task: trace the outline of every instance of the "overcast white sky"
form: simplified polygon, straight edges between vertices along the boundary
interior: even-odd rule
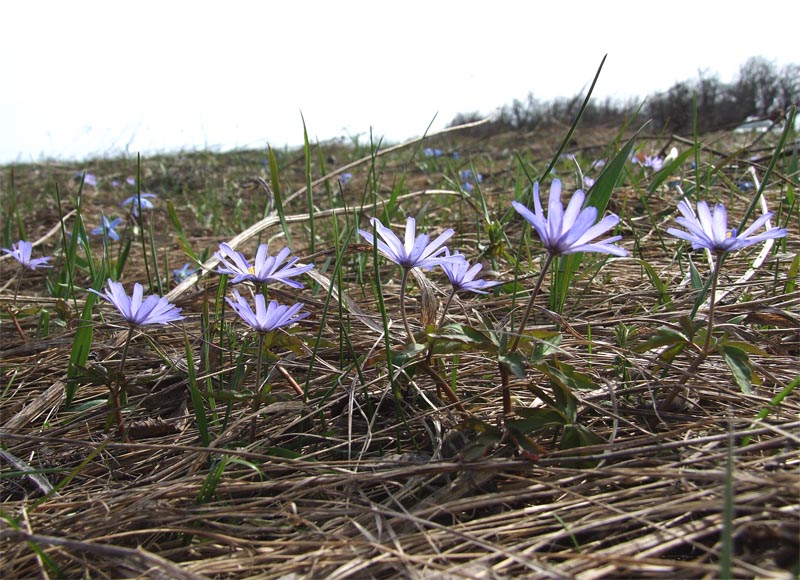
[[[139,0],[132,2],[38,2],[17,0],[0,5],[0,163],[48,158],[75,159],[123,152],[147,154],[178,149],[254,147],[302,144],[302,110],[311,138],[324,140],[348,134],[365,136],[372,126],[374,134],[396,142],[423,133],[435,115],[434,130],[444,127],[458,112],[489,112],[531,92],[541,100],[574,95],[589,84],[604,54],[609,54],[595,93],[598,98],[644,96],[696,76],[699,70],[717,73],[722,81],[731,81],[749,56],[763,56],[781,66],[799,59],[796,34],[782,22],[790,2],[762,0],[757,4],[674,0],[654,2],[577,1],[561,2],[448,0],[224,2],[191,2]]]

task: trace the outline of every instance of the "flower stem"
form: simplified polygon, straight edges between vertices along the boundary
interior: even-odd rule
[[[702,348],[686,370],[678,384],[670,391],[659,407],[659,411],[668,411],[674,400],[684,389],[687,382],[701,364],[709,355],[714,324],[715,300],[718,278],[724,256],[724,254],[718,256],[712,275],[709,304],[708,319],[708,324],[704,343]]]
[[[16,308],[16,304],[21,283],[24,273],[24,269],[22,269],[19,274],[15,288],[14,296],[11,308],[9,310],[12,321],[23,342],[28,342],[28,338],[21,327],[17,318],[18,312]]]
[[[511,415],[511,395],[509,381],[509,367],[501,362],[498,366],[501,377],[503,408],[503,414],[505,418]]]
[[[400,307],[402,320],[409,339],[412,344],[417,343],[412,333],[408,324],[405,307],[405,292],[410,269],[404,268],[401,282],[400,295]]]
[[[120,393],[125,394],[125,386],[124,369],[127,357],[128,350],[133,336],[134,329],[134,325],[130,324],[128,334],[122,350],[120,364],[118,368],[117,375],[111,382],[111,403],[116,416],[119,434],[127,441],[127,436],[125,433],[125,425],[121,409],[122,401],[121,403]]]
[[[552,254],[548,253],[548,255],[530,298],[522,319],[518,328],[518,331],[511,344],[508,352],[512,353],[516,351],[521,340],[525,327],[530,316],[536,299],[540,290],[545,275],[555,256]]]
[[[12,304],[15,307],[21,285],[22,280],[24,272],[24,269],[20,271],[15,288],[14,296]]]
[[[441,328],[444,324],[447,312],[456,294],[456,290],[454,288],[448,298],[445,304],[443,312],[440,320],[437,326],[437,330]]]
[[[256,436],[257,420],[256,414],[260,406],[261,390],[262,357],[262,352],[265,334],[260,332],[259,335],[256,365],[256,386],[252,403],[252,410],[253,416],[251,420],[250,438],[253,442]]]
[[[710,347],[714,324],[715,300],[718,278],[724,255],[719,255],[712,274],[712,279],[710,291],[708,318],[708,325],[704,344],[702,349],[702,353],[709,354],[709,347]]]

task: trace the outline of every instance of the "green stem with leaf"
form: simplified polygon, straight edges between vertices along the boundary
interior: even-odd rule
[[[684,389],[686,384],[689,379],[699,367],[702,362],[708,357],[711,352],[712,337],[714,324],[715,302],[718,278],[722,263],[724,259],[724,254],[717,255],[717,258],[711,280],[707,328],[703,345],[700,351],[683,374],[683,376],[677,385],[669,392],[667,396],[661,404],[659,410],[664,411],[668,411],[674,400]]]

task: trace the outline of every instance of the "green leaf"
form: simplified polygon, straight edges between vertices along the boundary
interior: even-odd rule
[[[430,333],[429,337],[437,340],[454,341],[472,345],[476,345],[486,352],[492,352],[497,350],[497,346],[490,336],[472,327],[462,324],[449,324],[442,327],[438,332]]]
[[[546,406],[557,411],[560,411],[558,404],[549,394],[545,392],[543,388],[539,386],[532,382],[527,385],[528,390],[532,392],[534,395],[544,402]]]
[[[752,366],[746,352],[736,347],[728,345],[720,345],[719,349],[726,363],[731,370],[735,381],[743,393],[748,394],[752,394],[752,387],[753,379]]]
[[[639,344],[634,348],[634,352],[643,353],[660,347],[676,345],[685,345],[691,342],[689,338],[681,332],[668,327],[660,327],[657,331],[655,335],[651,337]]]
[[[532,341],[527,336],[532,336],[535,340],[529,363],[534,364],[539,363],[552,354],[557,352],[563,335],[559,331],[535,330],[532,332],[528,332],[524,338],[519,343],[524,346]]]
[[[631,137],[610,162],[605,165],[604,169],[591,189],[585,205],[597,208],[599,216],[603,214],[606,208],[611,195],[621,175],[630,156],[635,141],[644,127],[642,127]]]
[[[771,400],[769,404],[758,413],[753,421],[758,421],[765,418],[778,407],[786,397],[788,397],[800,384],[800,375],[785,387]],[[748,445],[751,439],[750,435],[743,438],[741,445],[744,446]],[[755,422],[751,426],[755,426]]]
[[[427,346],[425,344],[415,343],[411,343],[405,345],[402,351],[389,351],[392,365],[399,367],[404,366],[426,350]]]
[[[559,447],[563,450],[595,445],[600,445],[606,443],[604,439],[600,437],[587,428],[581,425],[568,425],[565,429],[564,433],[561,439]]]
[[[524,418],[520,419],[510,419],[506,424],[513,430],[522,433],[531,433],[542,428],[557,426],[563,426],[567,424],[567,418],[561,413],[555,409],[549,408],[519,408],[515,411]]]
[[[543,365],[539,365],[538,368],[547,374],[550,378],[558,381],[572,389],[583,390],[588,390],[597,388],[591,376],[580,372],[573,366],[562,362],[557,359]]]
[[[502,354],[498,355],[498,361],[503,364],[518,378],[525,378],[525,370],[526,362],[522,354],[518,351],[512,353]]]
[[[201,440],[204,446],[208,446],[211,440],[205,408],[204,401],[198,383],[195,369],[193,361],[193,353],[191,344],[188,335],[184,331],[184,339],[185,353],[187,358],[188,380],[193,409]]]
[[[747,342],[722,339],[724,340],[719,341],[718,345],[727,347],[728,346],[742,351],[749,354],[763,356],[770,356],[767,352],[757,346]]]
[[[68,365],[67,378],[78,377],[86,366],[93,339],[94,324],[92,322],[92,311],[97,295],[90,291],[86,296],[84,307],[73,342]],[[69,407],[77,391],[78,383],[67,380],[65,391],[65,407]],[[102,266],[94,282],[93,288],[98,291],[102,287],[104,270]]]
[[[704,288],[704,283],[700,274],[693,262],[694,261],[690,261],[690,282],[692,289],[696,290],[700,290]],[[702,302],[705,297],[704,292],[698,300]]]
[[[784,294],[787,295],[792,293],[795,289],[799,271],[800,271],[800,253],[797,253],[792,261],[788,272],[787,281],[784,287]]]

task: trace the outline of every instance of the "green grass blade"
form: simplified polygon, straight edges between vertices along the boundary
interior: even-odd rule
[[[307,129],[302,112],[301,117],[303,125],[304,145],[305,171],[307,206],[307,210],[309,215],[310,237],[310,243],[309,247],[311,254],[315,253],[315,241],[316,237],[312,182],[311,171],[311,155]]]
[[[196,371],[194,367],[193,354],[188,335],[184,330],[184,342],[188,375],[188,381],[190,390],[192,405],[200,436],[203,446],[208,446],[211,440],[208,427],[208,424],[203,397],[200,391],[197,379]]]
[[[782,134],[761,180],[760,185],[740,223],[737,231],[742,231],[751,215],[755,209],[765,189],[779,159],[781,159],[784,153],[784,148],[789,134],[794,132],[794,125],[796,114],[796,107],[792,106],[788,115]]]
[[[287,245],[291,247],[291,238],[287,221],[283,205],[283,199],[280,184],[278,165],[276,156],[272,148],[268,146],[271,185],[273,190],[275,205]]]
[[[84,308],[73,341],[67,372],[67,378],[77,377],[86,365],[93,341],[94,326],[92,320],[92,312],[97,295],[90,291],[86,295]],[[65,389],[65,407],[69,408],[78,388],[78,381],[67,381]],[[102,266],[94,280],[93,289],[99,291],[104,282],[104,270]]]

